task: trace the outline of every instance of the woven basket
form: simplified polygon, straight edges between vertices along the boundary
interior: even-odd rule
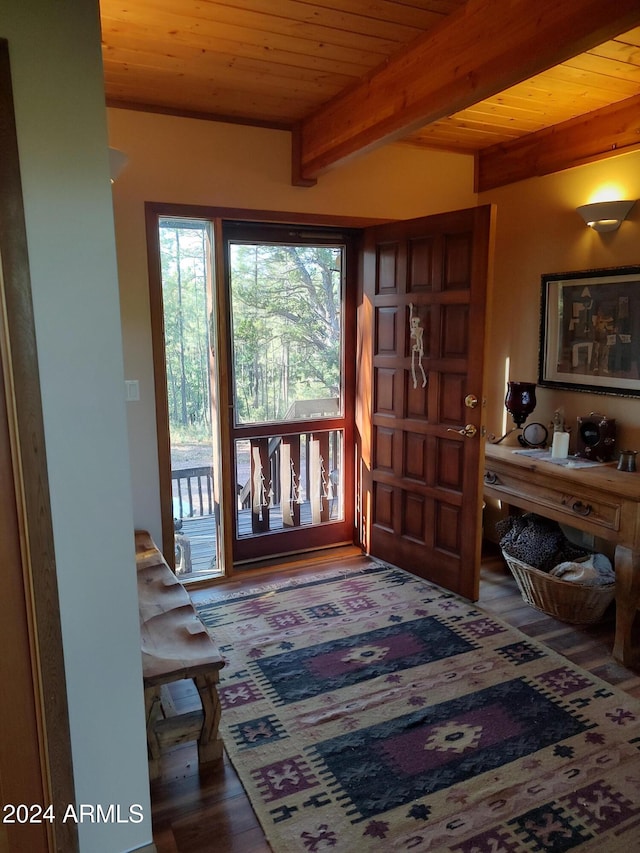
[[[615,584],[603,586],[588,586],[554,577],[523,562],[508,554],[503,550],[503,555],[518,585],[523,599],[535,608],[562,621],[575,624],[591,624],[600,621],[615,595]]]

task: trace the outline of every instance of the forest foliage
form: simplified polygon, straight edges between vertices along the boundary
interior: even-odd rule
[[[179,222],[168,221],[161,224],[159,235],[163,292],[164,334],[169,417],[172,439],[176,433],[192,439],[206,438],[210,432],[210,411],[209,330],[207,320],[207,235],[205,227],[187,227]]]
[[[334,398],[339,395],[341,352],[342,249],[336,246],[264,244],[233,242],[229,245],[236,422],[255,423],[288,418],[295,401]],[[159,228],[163,286],[164,326],[170,430],[195,439],[207,437],[210,431],[209,323],[207,316],[207,261],[208,241],[206,223],[186,223],[166,219]]]

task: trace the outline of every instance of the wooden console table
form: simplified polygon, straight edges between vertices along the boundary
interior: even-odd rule
[[[617,471],[615,464],[586,468],[569,468],[513,452],[514,448],[486,444],[485,455],[484,494],[508,504],[530,511],[584,531],[615,544],[616,598],[616,626],[613,656],[626,666],[638,666],[640,662],[639,648],[634,639],[634,625],[640,605],[640,474]]]

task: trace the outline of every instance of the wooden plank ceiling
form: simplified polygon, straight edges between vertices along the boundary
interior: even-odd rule
[[[295,143],[292,172],[297,183],[313,183],[325,170],[378,145],[397,142],[476,155],[476,187],[479,191],[640,147],[640,0],[465,0],[100,0],[107,105],[293,130]]]

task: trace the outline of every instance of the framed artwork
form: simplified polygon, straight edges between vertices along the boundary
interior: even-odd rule
[[[542,284],[539,371],[538,385],[570,390],[627,396],[640,396],[640,266],[624,267],[542,275]]]

